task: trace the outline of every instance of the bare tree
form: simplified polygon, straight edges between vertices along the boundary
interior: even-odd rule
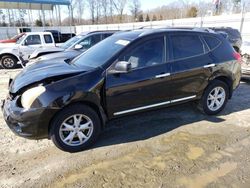
[[[108,21],[108,16],[109,8],[110,4],[109,6],[110,1],[108,0],[102,0],[100,1],[103,17],[104,15],[105,22],[107,25]]]
[[[127,4],[127,0],[112,0],[113,4],[119,15],[119,19],[121,23],[123,19],[123,16],[124,10]]]
[[[108,5],[109,9],[109,19],[112,24],[113,22],[114,6],[113,1],[114,0],[108,0],[109,2],[109,7]]]
[[[134,17],[134,21],[137,21],[138,19],[139,14],[141,11],[141,4],[140,0],[131,0],[130,6],[130,10],[133,17]]]
[[[96,8],[96,6],[97,0],[88,0],[86,1],[89,8],[90,13],[91,17],[91,21],[93,25],[95,22]]]
[[[78,24],[81,24],[82,17],[84,12],[85,4],[83,0],[73,0],[72,5],[73,12],[75,12],[74,10],[76,9],[77,16],[77,20]]]
[[[96,3],[96,23],[98,24],[100,19],[102,16],[102,2],[99,0],[97,0]]]
[[[198,13],[199,16],[202,17],[206,16],[206,14],[209,14],[207,13],[212,12],[212,8],[210,7],[212,7],[212,3],[207,2],[203,1],[201,1],[197,4],[199,12]]]

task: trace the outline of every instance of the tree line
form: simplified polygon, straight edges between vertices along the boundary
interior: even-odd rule
[[[241,10],[241,0],[220,0],[220,8],[219,12],[216,12],[215,7],[212,0],[211,3],[202,1],[190,3],[190,0],[179,0],[160,7],[144,11],[141,8],[141,0],[73,0],[72,4],[74,15],[74,22],[76,25],[89,24],[102,24],[119,23],[153,21],[184,18],[202,16],[220,14],[226,12],[239,13]],[[89,14],[91,19],[83,19],[84,14]],[[63,24],[67,25],[68,21],[66,18],[63,22]],[[243,0],[249,5],[249,0]]]
[[[73,23],[76,25],[97,24],[125,23],[132,22],[143,22],[163,20],[184,18],[220,14],[224,12],[228,12],[237,13],[241,11],[241,0],[221,0],[217,10],[215,10],[215,6],[212,1],[210,3],[202,1],[190,3],[189,0],[177,0],[162,6],[155,8],[147,10],[142,10],[141,1],[139,0],[72,0]],[[0,26],[30,26],[27,20],[28,14],[28,10],[24,10],[0,10]],[[56,22],[47,16],[45,18],[45,23],[43,23],[42,18],[41,12],[39,10],[38,18],[34,20],[33,25],[38,26],[51,26]],[[60,24],[65,25],[69,25],[71,17],[68,17],[61,21],[60,20]],[[250,9],[249,0],[244,0],[246,3],[246,10]],[[86,18],[86,15],[89,15],[89,18]]]

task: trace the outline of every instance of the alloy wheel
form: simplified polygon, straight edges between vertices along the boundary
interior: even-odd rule
[[[94,129],[92,120],[87,116],[83,114],[75,114],[64,120],[60,127],[59,132],[60,138],[64,144],[68,145],[69,146],[78,146],[83,144],[89,140],[93,133],[93,129]]]
[[[15,64],[14,60],[10,58],[5,58],[3,61],[3,65],[8,68],[12,68]]]
[[[207,100],[207,104],[208,108],[212,111],[216,111],[220,109],[223,105],[226,99],[226,93],[224,89],[225,88],[219,87],[215,87],[209,94]]]

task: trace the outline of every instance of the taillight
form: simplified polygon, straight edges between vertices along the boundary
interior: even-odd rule
[[[242,54],[235,52],[234,52],[233,55],[236,60],[240,63],[241,63],[241,58],[242,60],[241,55]]]

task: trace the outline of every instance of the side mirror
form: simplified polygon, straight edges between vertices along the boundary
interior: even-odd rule
[[[74,49],[77,50],[79,50],[83,48],[83,46],[79,44],[75,45]]]
[[[120,61],[116,63],[115,67],[113,72],[116,73],[126,73],[130,71],[132,67],[131,63],[129,62],[124,61]]]

